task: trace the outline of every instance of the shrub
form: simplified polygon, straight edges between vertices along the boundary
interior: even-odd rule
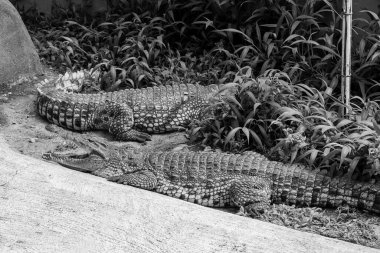
[[[286,73],[268,69],[260,78],[253,78],[251,68],[245,67],[236,74],[234,82],[226,84],[225,87],[236,89],[236,94],[224,99],[230,110],[223,112],[216,110],[215,118],[205,120],[195,124],[190,132],[192,140],[201,139],[203,145],[217,147],[227,151],[240,152],[247,150],[252,150],[264,153],[271,158],[284,162],[297,162],[302,163],[334,175],[348,172],[349,176],[368,178],[380,174],[379,137],[380,129],[374,120],[374,115],[380,106],[374,101],[365,101],[358,97],[353,97],[347,118],[340,117],[338,112],[345,107],[340,101],[322,91],[309,87],[304,84],[292,84]]]

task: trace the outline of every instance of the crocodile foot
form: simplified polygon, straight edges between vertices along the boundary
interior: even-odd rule
[[[259,216],[264,213],[265,213],[265,210],[270,206],[263,203],[254,203],[256,204],[252,204],[245,206],[246,207],[241,206],[239,211],[235,214],[242,216],[247,217],[252,217],[254,218]]]
[[[186,128],[182,126],[171,126],[171,129],[174,131],[184,131],[188,128]]]
[[[268,179],[256,176],[252,176],[245,179],[238,179],[232,183],[230,190],[231,201],[236,205],[241,207],[239,212],[237,214],[245,216],[249,216],[256,217],[263,213],[268,208],[270,203],[271,189],[271,185]]]
[[[125,141],[134,141],[143,142],[150,141],[152,136],[146,133],[142,132],[132,129],[129,130],[121,133],[116,134],[115,137],[116,140]]]
[[[132,186],[148,190],[154,190],[157,184],[157,179],[153,172],[148,170],[142,170],[138,171],[141,168],[132,168],[132,167],[127,169],[126,173],[122,175],[114,176],[107,178],[108,182],[109,181]],[[132,171],[135,169],[137,169],[137,171]]]

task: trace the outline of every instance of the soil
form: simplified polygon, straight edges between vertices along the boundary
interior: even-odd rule
[[[111,142],[115,145],[131,145],[135,147],[142,147],[148,149],[170,150],[175,149],[188,148],[184,132],[162,135],[154,135],[151,141],[144,145],[136,143],[130,143],[126,144],[113,141],[108,133],[94,131],[83,133],[76,133],[57,127],[53,127],[40,117],[36,111],[35,106],[37,92],[35,86],[39,82],[48,76],[49,77],[54,76],[54,73],[47,71],[47,74],[31,79],[24,79],[14,83],[8,84],[0,84],[0,133],[5,139],[11,149],[20,153],[39,159],[41,159],[42,154],[53,149],[59,144],[63,142],[65,134],[71,134],[74,136],[84,136],[97,139],[106,142]],[[376,234],[380,237],[380,225],[373,225]],[[380,245],[370,245],[373,247],[380,248]],[[230,212],[232,210],[223,210]]]

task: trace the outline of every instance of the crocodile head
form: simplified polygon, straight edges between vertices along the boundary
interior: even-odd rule
[[[97,170],[101,169],[105,167],[110,155],[106,148],[101,146],[99,143],[88,141],[87,142],[74,140],[72,141],[67,141],[58,146],[52,151],[43,154],[42,158],[46,160],[55,162],[61,165],[78,171],[87,172],[91,173]]]
[[[59,145],[52,151],[46,153],[42,156],[46,160],[55,162],[65,167],[79,171],[86,172],[102,177],[107,178],[116,177],[143,168],[144,160],[144,156],[146,153],[132,147],[126,146],[122,147],[118,147],[114,145],[107,145],[100,142],[87,139],[83,139],[79,140],[71,140]]]

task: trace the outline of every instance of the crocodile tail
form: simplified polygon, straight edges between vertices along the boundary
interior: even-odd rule
[[[294,204],[298,206],[312,206],[336,208],[343,205],[347,205],[353,207],[363,210],[367,210],[376,213],[380,213],[380,189],[377,185],[352,181],[344,177],[332,178],[309,170],[303,166],[299,165],[293,165],[285,164],[288,168],[283,170],[284,174],[280,172],[274,176],[274,190],[273,199],[275,203],[281,203]]]
[[[80,71],[72,73],[67,73],[58,77],[56,80],[43,80],[37,87],[38,96],[37,97],[37,110],[39,114],[50,122],[63,127],[74,130],[87,130],[89,127],[88,119],[90,114],[94,109],[94,103],[101,100],[101,96],[97,95],[68,93],[67,91],[71,91],[78,90],[85,81],[88,80],[89,72],[85,71]]]
[[[330,180],[327,180],[326,186],[321,188],[321,191],[326,193],[324,202],[326,202],[327,206],[336,207],[346,204],[350,206],[355,207],[362,210],[367,210],[376,213],[380,214],[380,189],[378,185],[367,183],[363,183],[349,180],[344,177],[342,178],[334,178]]]
[[[328,207],[336,208],[345,204],[356,208],[370,211],[376,213],[380,213],[380,187],[373,184],[359,182],[350,180],[346,177],[340,177],[332,178],[312,170],[300,164],[286,164],[274,161],[270,161],[265,157],[254,152],[250,152],[240,158],[242,159],[239,163],[243,165],[242,168],[249,168],[249,174],[269,178],[272,182],[272,199],[273,203],[284,203],[290,205]]]

